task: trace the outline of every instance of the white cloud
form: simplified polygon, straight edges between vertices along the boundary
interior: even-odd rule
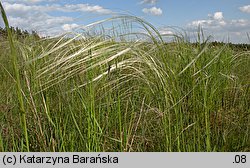
[[[76,12],[80,13],[87,12],[97,14],[109,14],[113,12],[109,10],[97,5],[81,4],[67,5],[61,5],[57,3],[43,5],[41,4],[25,3],[20,1],[20,3],[16,2],[17,3],[3,2],[3,5],[5,9],[9,19],[10,25],[14,27],[18,27],[27,30],[35,30],[39,33],[43,35],[47,35],[52,36],[67,31],[73,30],[77,25],[76,18],[70,17],[67,16],[67,13],[72,13]],[[52,12],[58,12],[58,11],[62,13],[58,16],[54,16],[49,13]],[[46,1],[46,2],[53,1],[57,0],[34,0],[31,2],[37,2]],[[0,26],[3,26],[3,23],[0,22]],[[20,0],[15,0],[18,1]]]
[[[79,25],[74,23],[72,24],[64,24],[62,27],[63,30],[69,32],[67,31],[71,31],[79,27]]]
[[[210,14],[208,15],[208,19],[195,20],[188,24],[188,28],[189,30],[193,29],[197,30],[197,26],[201,26],[204,32],[209,35],[213,35],[216,39],[220,39],[223,37],[225,38],[229,36],[234,42],[247,42],[247,38],[246,33],[249,32],[250,28],[250,20],[244,19],[234,19],[228,20],[230,19],[225,19],[222,12],[217,12],[212,15]]]
[[[243,6],[239,8],[242,12],[249,13],[250,13],[250,5],[245,5],[247,6]]]
[[[14,15],[21,16],[26,14],[27,12],[32,11],[40,10],[39,7],[40,6],[31,6],[23,4],[14,3],[14,4],[9,3],[5,2],[7,3],[3,3],[3,5],[8,16],[9,15]]]
[[[18,3],[11,4],[13,3],[10,3],[6,2],[2,5],[4,5],[6,11],[8,11],[12,13],[15,11],[21,12],[36,11],[41,11],[46,12],[53,11],[72,12],[90,12],[102,14],[110,14],[113,12],[98,5],[94,5],[94,6],[87,4],[80,4],[68,5],[70,4],[62,5],[57,4],[47,5],[30,5]]]
[[[173,29],[171,29],[167,27],[163,27],[159,28],[159,30],[160,34],[165,35],[173,35],[174,34]]]
[[[217,12],[212,15],[211,14],[207,15],[210,17],[207,19],[197,20],[193,21],[187,25],[190,27],[194,27],[201,26],[205,29],[212,29],[210,30],[219,29],[232,30],[232,28],[236,28],[234,29],[240,28],[243,30],[247,30],[248,26],[250,26],[250,20],[243,19],[239,19],[235,20],[236,19],[230,20],[228,20],[224,19],[223,14],[222,12]]]
[[[111,10],[107,9],[104,8],[98,5],[90,6],[92,5],[86,4],[76,4],[72,5],[66,5],[60,9],[61,11],[70,12],[90,12],[102,14],[111,14],[112,12]]]
[[[145,4],[156,4],[158,0],[144,0],[140,3]]]
[[[10,2],[18,3],[16,2],[27,3],[34,3],[47,2],[54,2],[59,0],[8,0],[9,3]],[[4,1],[8,1],[6,0],[4,0]]]
[[[32,17],[23,18],[19,17],[14,17],[10,16],[9,19],[11,26],[16,27],[22,28],[28,30],[35,30],[40,34],[47,36],[51,36],[59,34],[63,32],[61,27],[58,26],[65,24],[64,23],[75,21],[74,20],[74,19],[70,17],[60,16],[61,17],[56,17],[50,16],[46,14],[41,14],[37,13]]]
[[[38,2],[42,2],[47,0],[22,0],[26,2],[31,2],[31,3],[38,3]],[[48,1],[48,0],[47,1]]]
[[[223,14],[222,12],[218,12],[214,13],[214,19],[216,20],[220,20],[224,19]]]
[[[163,12],[162,12],[161,8],[151,7],[153,8],[145,8],[142,10],[144,13],[153,15],[157,16],[162,15]]]
[[[213,14],[208,14],[209,19],[214,20],[223,20],[224,18],[223,13],[221,12],[216,12]]]

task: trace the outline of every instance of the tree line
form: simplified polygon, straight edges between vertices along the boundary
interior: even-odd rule
[[[26,30],[23,30],[17,27],[10,27],[10,29],[13,35],[14,34],[18,40],[24,39],[31,36],[38,39],[40,38],[36,31],[32,31],[30,32]],[[0,39],[7,39],[8,34],[7,33],[7,29],[5,28],[0,27]]]
[[[40,39],[40,37],[35,30],[30,32],[26,30],[23,30],[17,27],[10,27],[11,31],[16,37],[19,40],[21,40],[31,36],[35,38],[36,39]],[[235,50],[241,50],[249,51],[250,49],[250,44],[241,44],[227,43],[230,47],[231,48]],[[4,28],[0,27],[0,40],[3,39],[7,39],[7,32],[6,28]],[[215,42],[211,42],[211,45],[215,47],[219,47],[225,45],[225,43],[223,42],[213,41]],[[195,43],[192,44],[196,46],[200,45],[201,44]]]
[[[240,51],[244,50],[245,51],[249,51],[250,49],[250,44],[244,43],[236,44],[232,43],[228,43],[226,44],[230,46],[229,47],[235,50],[240,50]],[[225,43],[216,41],[214,41],[213,43],[212,41],[212,46],[221,46],[225,45]]]

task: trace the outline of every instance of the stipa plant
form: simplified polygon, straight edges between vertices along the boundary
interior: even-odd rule
[[[165,141],[163,149],[171,152],[173,147],[172,143],[173,135],[177,135],[183,128],[182,121],[177,121],[181,126],[173,128],[176,122],[172,123],[173,114],[175,114],[174,120],[179,118],[179,107],[177,106],[181,101],[193,88],[184,93],[178,93],[178,89],[175,85],[177,72],[173,71],[171,62],[173,63],[158,31],[150,24],[135,17],[122,17],[114,19],[122,19],[126,18],[129,23],[135,21],[141,25],[145,30],[144,38],[136,41],[127,41],[124,34],[109,38],[104,34],[107,32],[102,32],[101,36],[87,37],[79,34],[73,38],[67,39],[65,36],[59,39],[58,42],[36,59],[34,61],[42,61],[42,67],[39,68],[37,79],[41,82],[42,91],[66,81],[71,81],[72,85],[67,87],[67,91],[76,91],[80,95],[81,103],[84,108],[83,112],[87,114],[87,118],[88,128],[87,132],[88,136],[88,150],[96,150],[90,145],[97,142],[96,137],[104,136],[103,129],[100,123],[97,119],[96,110],[100,112],[108,110],[114,113],[107,105],[110,106],[118,111],[117,117],[112,115],[111,119],[118,117],[118,123],[114,123],[119,129],[119,137],[107,137],[120,143],[121,150],[131,150],[130,143],[134,144],[135,133],[143,115],[146,111],[155,112],[162,118],[158,121],[163,123],[163,131],[161,137]],[[74,116],[72,115],[76,128],[84,141],[79,125],[76,121]],[[124,115],[132,115],[128,121],[121,121]],[[136,109],[128,109],[127,103],[134,102],[131,106]],[[126,36],[139,35],[131,32]],[[99,104],[104,104],[105,108],[98,107]],[[140,111],[139,116],[132,111]],[[192,64],[190,64],[180,73],[182,73]],[[134,120],[138,120],[137,124],[133,124]],[[102,93],[105,91],[104,96],[97,92]],[[126,135],[124,140],[123,134]],[[141,103],[143,97],[143,105]],[[124,114],[125,110],[128,114]],[[111,30],[115,31],[113,27]],[[203,51],[197,57],[201,55]]]
[[[119,109],[119,118],[120,138],[122,134],[122,122],[121,105],[117,102],[121,102],[122,96],[128,97],[131,91],[138,92],[138,87],[133,88],[133,85],[130,89],[126,86],[139,80],[148,85],[150,81],[148,81],[144,73],[145,69],[141,67],[146,66],[150,68],[152,72],[158,70],[153,66],[157,66],[152,57],[148,53],[135,48],[140,48],[143,46],[151,53],[155,48],[151,42],[131,42],[121,40],[117,42],[113,38],[105,39],[105,35],[100,36],[90,37],[79,35],[69,39],[65,36],[59,39],[57,43],[50,48],[32,61],[38,62],[40,66],[36,77],[41,83],[42,92],[52,88],[55,90],[55,86],[63,82],[70,84],[64,92],[75,91],[80,97],[80,101],[83,108],[83,112],[87,113],[88,133],[88,145],[87,143],[88,150],[97,150],[90,146],[98,142],[95,138],[101,135],[102,137],[102,128],[100,125],[96,115],[96,110],[101,113],[102,106],[95,104],[102,104],[106,101],[116,101],[109,106],[114,106]],[[121,143],[121,148],[128,148],[129,141],[127,139],[123,144],[121,139],[118,139],[111,137],[107,137]],[[70,110],[76,127],[83,140],[84,139],[80,130],[80,127],[75,118],[72,110]],[[110,91],[104,96],[97,92],[102,92],[106,90]],[[106,102],[106,110],[111,110],[107,106],[110,102]],[[111,99],[116,99],[114,100],[108,100],[109,94]],[[96,89],[99,85],[100,89],[96,90]],[[118,91],[122,87],[122,92]],[[154,38],[154,43],[157,41]],[[116,96],[112,98],[115,94]]]

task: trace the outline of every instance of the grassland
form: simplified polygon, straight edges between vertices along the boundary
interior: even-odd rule
[[[8,31],[8,39],[0,37],[0,151],[162,151],[188,151],[250,151],[250,49],[235,49],[227,44],[213,45],[210,40],[203,37],[201,31],[197,31],[197,39],[195,45],[180,35],[172,35],[172,43],[165,43],[164,39],[170,36],[162,35],[150,24],[136,17],[120,16],[91,26],[88,30],[55,38],[47,38],[39,39],[29,35],[20,40],[15,33]],[[105,24],[112,25],[110,29],[106,29]],[[138,28],[144,29],[139,34]]]

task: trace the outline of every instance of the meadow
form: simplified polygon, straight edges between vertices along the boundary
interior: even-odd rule
[[[184,32],[171,35],[161,34],[154,26],[142,19],[131,16],[120,16],[94,23],[78,33],[68,33],[58,37],[39,38],[29,34],[21,38],[18,34],[10,29],[6,15],[1,4],[1,12],[6,28],[6,36],[0,35],[0,151],[57,151],[61,152],[70,151],[88,152],[92,151],[131,152],[176,152],[207,152],[216,151],[229,152],[250,151],[250,46],[245,44],[245,48],[236,48],[228,43],[214,43],[211,39],[204,36],[202,29],[197,30],[195,43],[188,40]],[[171,37],[171,42],[165,41]]]

